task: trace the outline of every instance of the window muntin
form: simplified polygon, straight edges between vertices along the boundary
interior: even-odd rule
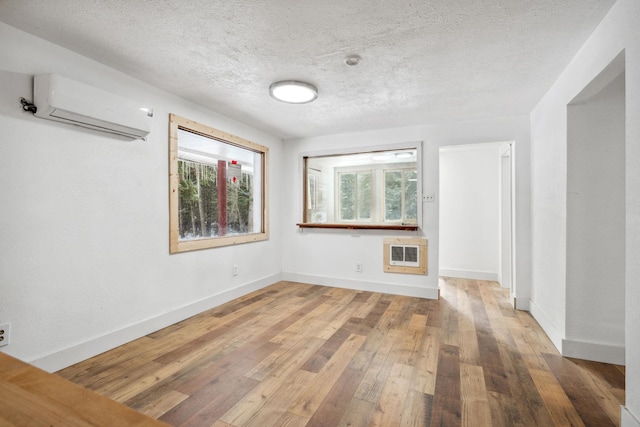
[[[242,243],[267,239],[266,170],[268,148],[206,126],[172,115],[170,121],[170,253]]]
[[[421,211],[420,192],[419,144],[411,147],[358,153],[336,154],[309,156],[303,158],[306,182],[304,184],[304,217],[300,227],[321,226],[325,228],[335,224],[339,229],[343,223],[355,226],[369,226],[377,228],[388,226],[417,226]]]

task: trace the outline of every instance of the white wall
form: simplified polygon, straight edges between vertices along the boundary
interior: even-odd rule
[[[5,184],[0,225],[0,322],[12,322],[12,344],[2,350],[49,370],[64,367],[279,279],[285,277],[332,285],[373,288],[388,292],[412,292],[433,297],[437,296],[438,249],[438,153],[440,146],[515,139],[519,153],[516,157],[520,173],[516,180],[520,197],[516,202],[519,257],[517,277],[524,300],[528,300],[529,194],[529,118],[522,117],[368,132],[355,135],[339,135],[287,142],[285,151],[280,140],[173,96],[112,69],[0,23],[0,55],[3,59],[0,83],[0,123],[3,127],[3,154],[0,158],[0,182]],[[320,149],[378,145],[423,140],[424,192],[436,194],[436,202],[424,205],[423,231],[430,242],[429,277],[382,273],[382,237],[398,233],[363,232],[356,234],[334,230],[299,232],[295,225],[301,218],[299,154]],[[168,255],[168,159],[167,116],[171,112],[205,123],[270,147],[271,239],[267,242],[174,255]],[[31,97],[31,75],[54,72],[151,105],[155,108],[154,128],[147,142],[127,140],[36,118],[21,110],[18,99]],[[355,273],[355,261],[364,263],[364,273]],[[240,275],[231,276],[232,264],[239,265]]]
[[[567,234],[567,301],[566,340],[563,344],[564,353],[568,356],[586,358],[624,364],[624,304],[625,282],[625,182],[624,147],[625,143],[624,74],[622,74],[596,95],[568,107]],[[599,354],[581,353],[580,347],[586,345],[591,348],[594,343],[607,345],[611,351],[609,357]]]
[[[637,332],[640,324],[640,264],[640,178],[640,27],[638,23],[640,3],[636,0],[618,0],[605,18],[531,114],[532,186],[532,313],[560,349],[566,334],[566,307],[567,199],[567,105],[624,49],[626,68],[625,95],[626,101],[625,190],[626,198],[625,303],[626,407],[623,411],[623,426],[640,426],[640,336]]]
[[[439,150],[445,146],[515,140],[514,148],[516,165],[516,221],[518,258],[516,276],[518,291],[524,306],[529,301],[529,211],[529,123],[527,117],[517,117],[482,121],[392,129],[291,140],[285,142],[285,150],[283,188],[283,275],[285,279],[388,292],[406,293],[432,297],[437,296],[439,255],[439,216]],[[301,156],[308,152],[388,145],[423,140],[423,194],[436,194],[436,202],[423,202],[423,222],[422,233],[428,240],[428,276],[383,273],[382,250],[384,236],[415,236],[413,232],[391,232],[306,229],[302,232],[294,225],[302,220],[302,185]],[[362,274],[355,271],[355,262],[362,262],[364,267]]]
[[[490,143],[440,148],[440,185],[439,214],[440,222],[439,257],[440,275],[483,280],[499,281],[500,251],[500,143]]]
[[[271,236],[270,241],[173,255],[169,255],[168,176],[168,115],[172,112],[270,147],[270,180],[273,189],[279,188],[282,163],[282,141],[161,91],[100,64],[0,23],[0,118],[2,154],[0,158],[0,180],[2,187],[0,226],[0,322],[12,322],[11,343],[3,351],[49,370],[58,369],[123,343],[243,294],[279,280],[281,267],[280,191],[270,192]],[[153,129],[147,141],[133,141],[60,123],[38,119],[20,109],[19,97],[32,98],[31,75],[49,72],[58,73],[154,107]],[[232,276],[232,264],[239,266],[239,276]]]

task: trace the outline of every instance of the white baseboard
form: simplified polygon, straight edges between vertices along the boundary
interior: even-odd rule
[[[533,301],[529,300],[529,311],[550,339],[554,345],[563,356],[608,363],[625,365],[625,347],[616,345],[578,341],[573,339],[565,339],[562,334],[551,321],[543,310]]]
[[[640,421],[635,417],[629,411],[625,406],[621,406],[621,427],[640,427]]]
[[[229,301],[265,287],[281,280],[281,274],[277,274],[233,288],[172,311],[110,333],[34,360],[28,362],[48,372],[54,372],[149,334],[188,318]]]
[[[282,272],[282,280],[327,286],[357,290],[392,294],[431,299],[438,299],[438,288],[433,288],[421,287],[389,283],[373,282],[345,279],[330,277],[310,275]]]
[[[557,330],[555,326],[547,316],[545,312],[533,301],[529,300],[529,306],[531,314],[541,327],[550,339],[558,351],[562,353],[562,348],[563,334]]]
[[[531,302],[529,298],[520,298],[516,297],[515,300],[516,298],[515,308],[518,310],[527,311],[531,311]]]
[[[439,276],[459,278],[468,279],[479,280],[494,281],[499,282],[499,277],[498,273],[493,272],[481,271],[475,271],[455,269],[439,268]]]
[[[621,365],[625,365],[625,346],[587,342],[569,339],[562,339],[562,356],[588,360],[605,363]]]

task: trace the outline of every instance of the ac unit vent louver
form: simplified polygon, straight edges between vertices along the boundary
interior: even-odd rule
[[[133,138],[144,138],[150,133],[153,113],[152,109],[106,91],[54,74],[44,74],[34,76],[34,103],[37,108],[35,116],[46,119],[58,121],[100,131]]]
[[[390,265],[399,266],[415,267],[419,267],[419,245],[390,245]]]

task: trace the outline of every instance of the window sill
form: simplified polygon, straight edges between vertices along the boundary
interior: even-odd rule
[[[391,230],[414,231],[418,230],[418,224],[395,224],[391,225],[371,224],[356,224],[334,223],[299,223],[295,224],[300,228],[310,228],[333,229],[365,230],[367,229],[378,230]]]

